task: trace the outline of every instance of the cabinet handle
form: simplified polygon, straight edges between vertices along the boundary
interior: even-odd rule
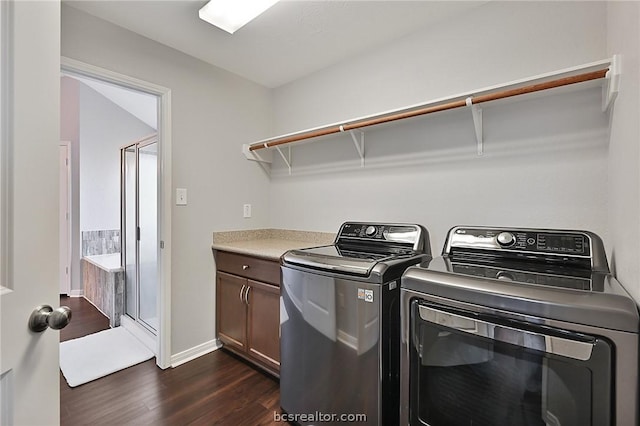
[[[248,306],[249,304],[249,293],[252,288],[251,286],[247,285],[247,287],[245,295],[245,302]]]
[[[241,302],[244,302],[243,297],[243,295],[246,285],[243,285],[240,292],[239,293],[239,298]]]
[[[242,268],[244,270],[246,270],[250,268],[250,266],[248,265],[243,265]]]

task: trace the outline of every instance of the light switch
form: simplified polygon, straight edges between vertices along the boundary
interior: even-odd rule
[[[176,188],[176,205],[187,205],[187,189],[183,188]]]

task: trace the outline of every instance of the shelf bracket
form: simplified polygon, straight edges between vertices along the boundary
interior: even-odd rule
[[[290,176],[292,174],[291,161],[291,148],[289,145],[288,150],[288,154],[289,155],[285,156],[280,147],[276,146],[276,149],[288,167],[289,173]]]
[[[360,135],[360,139],[359,141],[354,131],[355,130],[348,130],[354,143],[356,149],[361,161],[361,167],[365,166],[365,142],[364,132],[360,131],[358,132]],[[340,126],[340,131],[345,132],[343,126]]]
[[[473,99],[471,96],[466,98],[466,105],[471,109],[474,125],[477,143],[477,154],[482,156],[483,152],[483,130],[482,109],[477,105],[473,105]]]
[[[605,112],[610,109],[611,105],[614,103],[619,91],[619,85],[621,70],[621,58],[619,54],[612,56],[610,67],[605,76],[605,83],[603,84],[602,103],[602,111]]]
[[[255,151],[250,151],[249,148],[250,144],[243,144],[242,149],[242,151],[245,156],[248,160],[255,161],[260,163],[264,163],[271,164],[273,160],[266,158],[264,158],[259,154]]]

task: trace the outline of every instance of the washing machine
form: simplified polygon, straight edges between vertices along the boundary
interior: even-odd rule
[[[283,420],[303,425],[330,424],[393,425],[398,423],[399,401],[399,386],[400,278],[407,267],[431,260],[431,254],[428,234],[425,228],[416,224],[346,222],[340,227],[334,244],[286,252],[282,257],[280,399]]]

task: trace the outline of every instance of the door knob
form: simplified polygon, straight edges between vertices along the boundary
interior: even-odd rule
[[[57,330],[64,328],[71,320],[72,316],[72,312],[70,308],[66,306],[62,306],[54,310],[48,305],[40,305],[30,315],[28,324],[31,331],[37,332],[41,332],[47,329],[47,327]]]

